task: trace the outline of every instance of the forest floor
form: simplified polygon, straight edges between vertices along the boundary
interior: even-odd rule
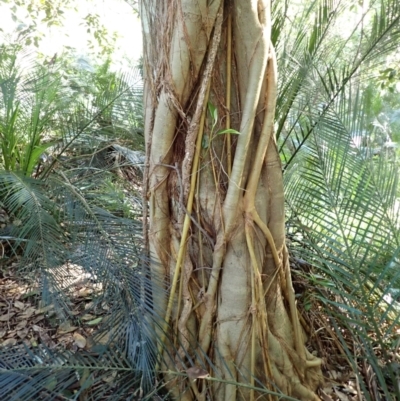
[[[91,352],[94,346],[107,342],[107,336],[94,340],[94,336],[100,326],[109,316],[109,306],[103,303],[94,305],[93,301],[102,291],[102,287],[89,277],[80,266],[68,263],[60,267],[57,276],[62,278],[67,284],[62,289],[68,292],[70,316],[62,318],[54,305],[46,306],[42,304],[42,292],[37,279],[18,273],[18,257],[6,258],[8,252],[7,241],[0,242],[0,348],[24,346],[28,348],[37,347],[42,345],[50,349],[62,348],[73,352],[86,351]],[[299,312],[304,330],[308,337],[307,345],[310,352],[315,354],[323,360],[322,368],[326,383],[319,391],[319,397],[324,401],[341,401],[386,400],[378,384],[377,374],[383,374],[389,391],[396,386],[400,387],[400,362],[400,345],[400,328],[398,324],[392,327],[393,338],[387,340],[392,345],[384,352],[377,344],[373,350],[380,362],[380,366],[372,366],[367,362],[365,346],[357,336],[357,328],[340,328],[326,313],[326,306],[319,303],[315,287],[308,279],[310,266],[305,266],[292,258],[292,279],[297,298]],[[393,371],[397,372],[397,382],[393,383],[388,375],[384,355],[391,354]],[[10,223],[0,208],[0,229]],[[343,341],[352,353],[352,359],[358,362],[356,367],[350,363],[350,359],[343,346]],[[125,177],[135,184],[135,190],[140,191],[133,172],[129,170],[130,177]],[[375,334],[371,329],[370,344],[374,343]],[[341,339],[337,336],[339,328]]]
[[[89,349],[94,342],[90,340],[98,326],[107,315],[108,306],[93,308],[92,297],[97,290],[96,285],[90,280],[74,265],[64,268],[69,270],[75,281],[68,289],[72,300],[71,308],[72,314],[70,319],[60,319],[53,305],[41,307],[40,295],[41,295],[39,286],[32,285],[32,281],[19,277],[15,271],[15,267],[12,263],[7,269],[0,272],[0,347],[12,346],[24,344],[30,347],[42,344],[50,349],[59,346],[75,351],[79,349]]]
[[[0,269],[0,347],[13,347],[25,344],[28,348],[36,347],[40,344],[44,345],[50,349],[61,347],[75,352],[81,350],[90,351],[94,345],[93,336],[102,321],[107,318],[108,309],[106,305],[93,309],[92,299],[94,294],[99,290],[93,282],[87,279],[78,266],[64,266],[64,270],[68,270],[75,280],[68,288],[70,293],[72,316],[68,319],[61,320],[52,306],[41,307],[40,294],[40,288],[31,285],[32,282],[16,274],[16,263],[9,263]],[[358,369],[369,393],[367,397],[362,393],[359,378],[352,368],[329,319],[316,304],[307,312],[301,308],[302,303],[300,298],[299,307],[305,329],[309,331],[309,337],[310,351],[314,350],[323,360],[323,371],[325,378],[325,385],[318,391],[322,401],[346,401],[383,400],[373,368],[366,362],[357,339],[350,330],[342,330],[342,335],[350,349],[358,350],[359,356],[359,362]],[[293,273],[294,286],[298,289],[308,285],[303,276]],[[388,378],[388,386],[393,385]],[[397,332],[400,336],[400,327]],[[313,328],[312,334],[309,327]]]

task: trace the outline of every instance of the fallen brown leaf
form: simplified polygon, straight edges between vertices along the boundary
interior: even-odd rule
[[[40,326],[34,325],[32,325],[32,329],[36,332],[41,332],[43,330]]]
[[[324,401],[333,401],[333,399],[327,394],[322,390],[320,392],[320,398]]]
[[[84,348],[86,345],[86,340],[82,335],[78,333],[74,333],[73,337],[76,345],[80,348]]]
[[[86,314],[82,316],[81,318],[82,319],[80,320],[87,321],[91,320],[95,318],[95,316],[90,314]]]
[[[116,375],[117,377],[117,372],[113,372],[107,376],[102,378],[102,382],[103,381],[107,383],[111,383],[114,379],[115,381]]]
[[[50,305],[49,305],[45,307],[43,307],[37,310],[37,314],[44,314],[50,311],[54,308],[54,305],[52,304]]]
[[[85,310],[88,309],[89,309],[95,304],[91,301],[84,305]]]
[[[348,396],[335,388],[334,387],[334,391],[338,398],[342,401],[348,401],[351,399]]]
[[[13,346],[17,344],[17,340],[14,338],[11,338],[7,339],[0,344],[0,346],[6,347],[7,346]]]
[[[14,304],[15,307],[21,310],[25,309],[25,305],[24,303],[19,301],[15,301]]]
[[[207,371],[199,367],[195,366],[194,366],[187,369],[186,372],[190,380],[202,379],[208,377],[209,375]]]
[[[44,315],[40,315],[36,316],[33,320],[34,325],[35,324],[44,319]]]
[[[20,316],[21,318],[28,319],[35,313],[36,309],[32,307],[30,307],[24,311]]]
[[[68,333],[69,333],[77,329],[77,327],[75,326],[71,326],[70,322],[66,321],[67,322],[62,323],[59,327],[57,331],[58,336],[59,335],[62,335]]]
[[[22,339],[24,339],[27,335],[29,331],[29,330],[30,329],[26,328],[22,330],[17,330],[17,334],[19,338],[20,337]]]
[[[18,322],[17,326],[15,328],[17,331],[20,330],[24,329],[27,325],[28,324],[27,320],[20,320],[22,321]]]
[[[90,288],[83,288],[78,291],[77,292],[77,296],[80,297],[86,297],[92,294],[93,292],[94,291]]]
[[[0,317],[0,321],[1,321],[5,322],[10,320],[15,314],[16,313],[13,312],[5,314],[1,316]]]

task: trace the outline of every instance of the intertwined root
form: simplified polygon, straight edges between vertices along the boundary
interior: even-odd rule
[[[319,382],[319,361],[307,355],[297,314],[285,243],[282,172],[274,137],[274,121],[277,80],[276,57],[271,41],[271,23],[270,2],[259,0],[257,10],[251,0],[236,0],[229,6],[221,0],[212,2],[175,0],[170,7],[157,7],[155,0],[150,0],[143,14],[146,28],[157,35],[154,27],[161,22],[168,42],[164,43],[159,32],[156,43],[162,45],[156,50],[151,42],[147,43],[147,112],[151,114],[146,130],[149,167],[147,181],[150,210],[149,246],[154,258],[153,274],[167,276],[169,283],[169,295],[154,294],[154,304],[165,311],[165,322],[159,331],[159,353],[165,357],[159,368],[188,371],[190,366],[208,371],[211,377],[195,381],[169,373],[170,389],[178,399],[204,401],[211,392],[217,400],[260,399],[260,381],[269,390],[276,391],[276,385],[286,394],[305,400],[318,400],[313,391]],[[214,129],[223,122],[229,132],[231,116],[235,116],[235,129],[241,133],[233,141],[229,134],[214,135]],[[154,71],[155,61],[162,56],[170,62]],[[211,100],[217,113],[207,116],[207,106]],[[180,339],[172,346],[165,345],[169,337]],[[220,68],[215,59],[226,64],[226,70]],[[218,113],[226,115],[225,120],[218,120]],[[213,378],[220,379],[219,386]]]

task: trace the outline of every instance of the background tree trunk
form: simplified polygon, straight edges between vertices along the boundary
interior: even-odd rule
[[[319,399],[314,392],[321,380],[320,361],[307,352],[304,345],[305,337],[298,320],[290,274],[284,227],[284,200],[281,164],[274,137],[274,119],[277,78],[275,53],[271,41],[271,19],[270,2],[266,0],[207,1],[179,0],[166,1],[144,0],[141,5],[144,39],[145,101],[145,129],[148,166],[144,186],[149,205],[148,243],[152,261],[152,277],[163,277],[166,291],[153,292],[154,307],[163,312],[166,323],[158,331],[164,356],[162,370],[171,370],[166,378],[175,397],[204,400],[210,392],[215,400],[260,399],[261,387],[305,400]],[[204,371],[221,381],[189,380],[201,376]],[[171,371],[186,371],[189,377],[174,376]]]

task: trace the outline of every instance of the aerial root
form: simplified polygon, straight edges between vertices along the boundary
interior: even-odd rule
[[[268,352],[263,353],[264,376],[268,378],[267,382],[275,381],[279,387],[279,383],[286,383],[290,390],[289,393],[298,397],[302,400],[319,401],[319,397],[312,391],[303,385],[297,377],[289,382],[286,376],[282,374],[276,366],[271,367],[271,362],[268,347],[268,326],[264,294],[260,274],[260,268],[255,254],[254,241],[250,228],[253,227],[253,222],[252,215],[247,214],[245,224],[245,230],[247,246],[252,265],[251,281],[252,293],[252,319],[251,352],[251,364],[250,368],[251,378],[251,385],[254,386],[255,369],[256,361],[256,341],[259,341],[261,348]],[[305,370],[320,367],[322,360],[308,352],[303,342],[303,337],[300,331],[301,328],[293,293],[293,297],[288,297],[288,303],[294,307],[295,314],[292,309],[290,310],[292,324],[295,335],[295,346],[298,356],[297,362],[289,361],[289,357],[286,353],[280,355],[297,370],[307,377],[314,374],[312,372],[306,373]],[[288,291],[294,290],[289,280],[286,287]],[[249,400],[254,400],[254,390],[250,390]],[[258,328],[258,340],[255,335],[257,327]],[[320,380],[317,376],[313,381],[320,382]],[[265,319],[265,326],[259,323]],[[282,269],[282,265],[278,267]]]

